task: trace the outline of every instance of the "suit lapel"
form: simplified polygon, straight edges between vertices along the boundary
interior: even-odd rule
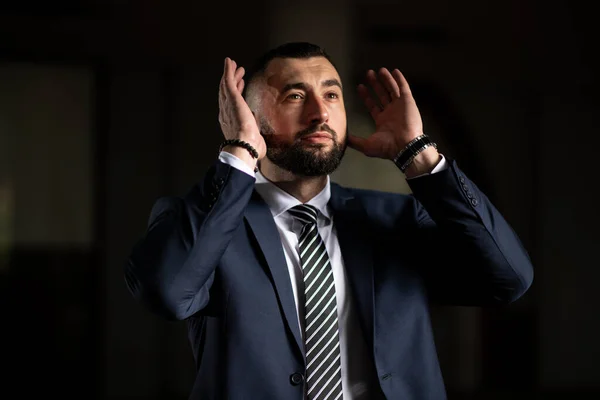
[[[268,265],[279,300],[289,329],[295,340],[301,355],[304,359],[304,350],[298,324],[298,319],[287,263],[284,255],[280,237],[272,215],[267,205],[255,190],[244,215],[245,216],[255,237]]]
[[[349,191],[332,182],[330,205],[333,210],[333,219],[343,257],[346,275],[350,283],[353,300],[358,310],[360,323],[366,339],[372,349],[373,343],[373,250],[371,240],[368,234],[368,221],[366,212],[360,203],[352,195]]]
[[[373,346],[373,252],[371,240],[365,228],[368,224],[367,213],[350,192],[336,184],[332,183],[330,205],[333,211],[333,219],[343,257],[346,275],[350,284],[350,290],[359,315],[359,319],[365,338],[371,347]],[[296,308],[289,274],[278,231],[268,206],[255,190],[246,210],[245,216],[263,254],[267,264],[289,329],[295,340],[300,354],[304,358],[304,348],[298,324]]]

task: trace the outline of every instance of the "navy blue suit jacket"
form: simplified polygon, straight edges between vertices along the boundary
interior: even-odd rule
[[[153,206],[146,235],[134,246],[125,269],[126,282],[131,293],[152,311],[168,319],[186,320],[198,373],[189,399],[265,399],[302,400],[305,362],[290,279],[279,235],[270,210],[254,189],[255,178],[217,160],[202,180],[184,196],[160,198]],[[487,198],[450,159],[449,169],[410,180],[412,196],[346,188],[332,183],[330,203],[353,297],[381,390],[387,399],[441,400],[447,398],[436,352],[428,308],[432,301],[447,304],[480,306],[510,303],[520,297],[532,283],[533,269],[525,249],[509,225]]]

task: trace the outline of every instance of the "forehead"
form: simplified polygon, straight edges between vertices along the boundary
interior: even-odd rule
[[[305,83],[309,85],[317,85],[324,80],[335,79],[341,82],[339,75],[334,66],[324,57],[312,57],[307,59],[285,58],[275,58],[270,62],[265,70],[264,76],[267,86],[280,90],[287,84],[298,83]]]

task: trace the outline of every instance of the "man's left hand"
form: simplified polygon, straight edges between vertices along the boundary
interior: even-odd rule
[[[376,128],[375,132],[366,138],[349,135],[349,145],[368,156],[388,159],[392,159],[414,138],[423,134],[423,126],[421,116],[407,81],[399,70],[395,69],[391,72],[385,68],[381,68],[378,74],[373,70],[368,71],[366,77],[367,82],[373,90],[374,97],[365,84],[359,84],[358,93],[374,120]]]

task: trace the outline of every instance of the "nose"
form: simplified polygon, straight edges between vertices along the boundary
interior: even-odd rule
[[[306,108],[306,117],[310,125],[314,125],[324,123],[328,121],[329,115],[327,105],[324,100],[316,96],[312,95],[307,99]]]

